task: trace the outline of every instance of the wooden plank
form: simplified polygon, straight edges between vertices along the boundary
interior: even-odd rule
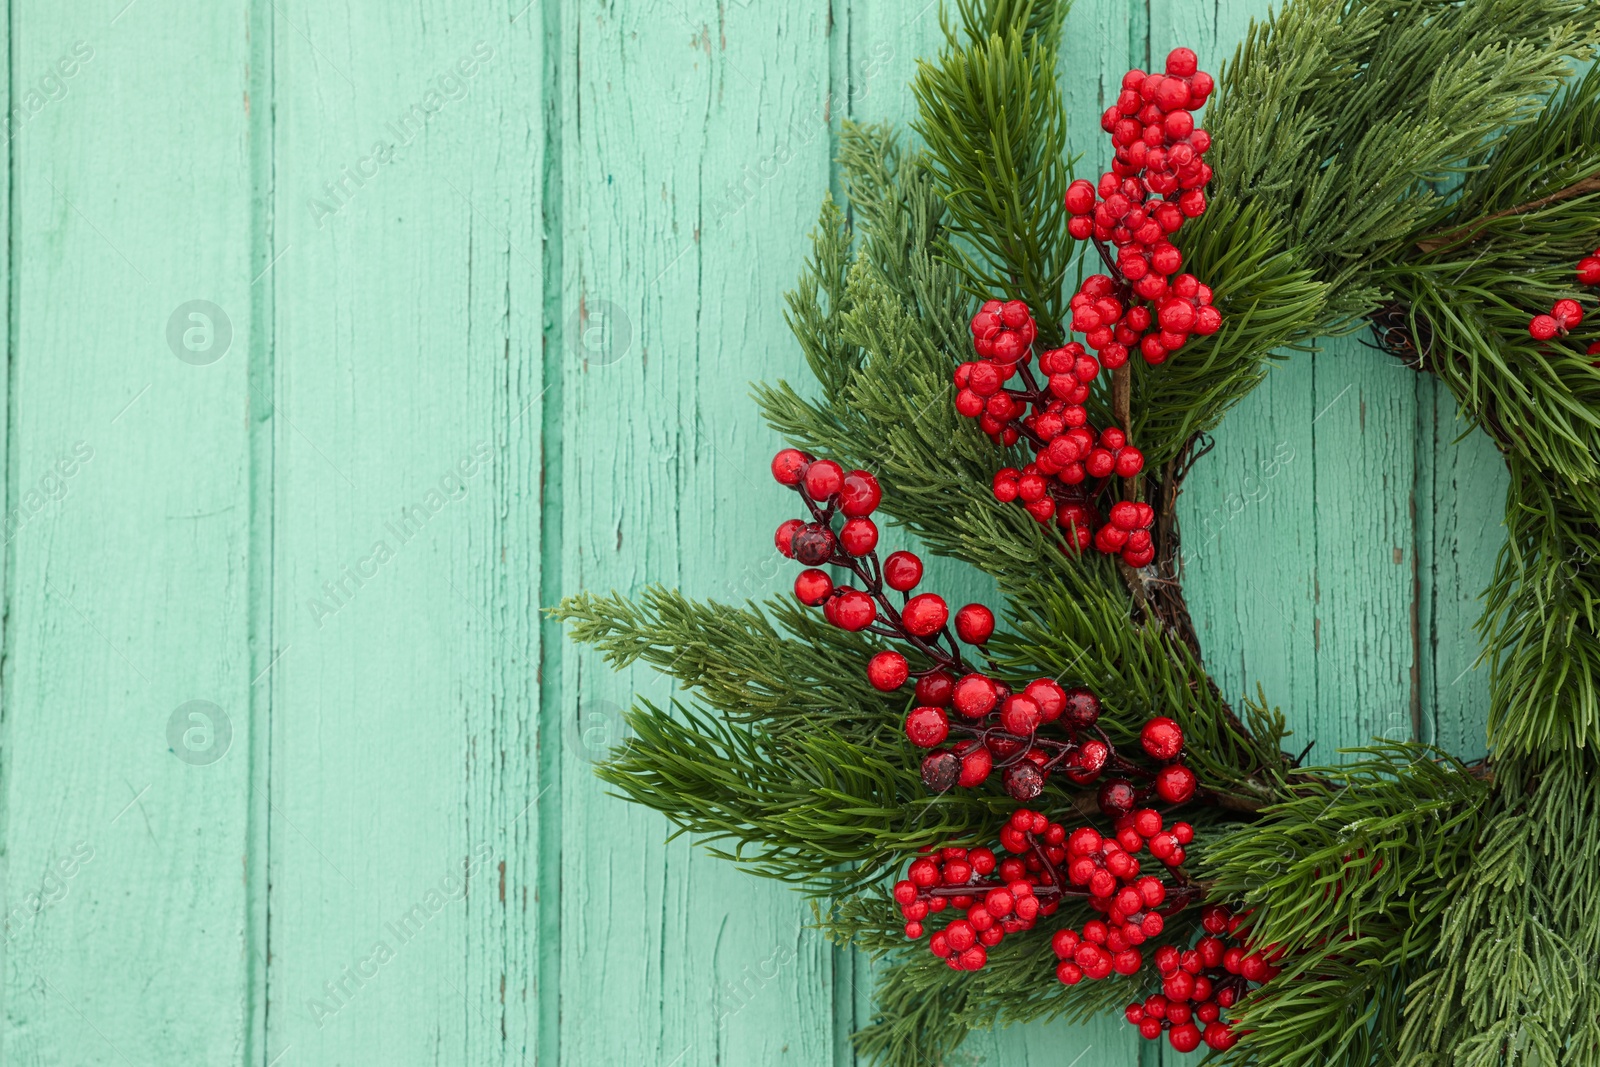
[[[1485,433],[1475,430],[1459,441],[1468,428],[1452,395],[1437,380],[1425,379],[1418,382],[1420,434],[1431,446],[1431,462],[1421,464],[1417,502],[1419,518],[1419,643],[1423,650],[1421,676],[1423,739],[1468,760],[1487,753],[1488,668],[1479,661],[1483,645],[1473,628],[1484,611],[1481,596],[1492,576],[1496,557],[1506,538],[1503,519],[1509,476],[1503,460]]]
[[[271,687],[269,1012],[263,1059],[295,1064],[446,1062],[472,1064],[531,1062],[537,1041],[538,639],[541,345],[542,23],[496,2],[354,2],[335,9],[279,0],[274,5],[275,102],[273,456],[275,502]]]
[[[250,721],[248,623],[249,429],[244,398],[253,338],[247,10],[242,2],[197,6],[175,21],[156,6],[25,4],[13,5],[7,150],[16,214],[7,216],[17,276],[7,279],[10,311],[4,761],[6,940],[4,1062],[19,1064],[237,1063],[246,1053],[249,962],[245,875]]]
[[[635,590],[656,581],[727,601],[763,596],[786,587],[793,575],[775,559],[766,532],[787,516],[764,471],[776,438],[762,427],[746,394],[750,379],[799,374],[802,362],[783,325],[780,293],[794,281],[829,173],[830,62],[829,5],[716,5],[707,0],[673,0],[663,4],[567,5],[562,37],[565,268],[559,317],[564,377],[562,590]],[[832,953],[807,926],[810,908],[793,892],[747,876],[679,841],[662,846],[668,827],[661,817],[612,801],[589,770],[609,722],[636,696],[664,702],[671,683],[645,671],[615,676],[588,653],[567,649],[559,688],[566,722],[560,784],[564,827],[560,1055],[568,1063],[820,1063],[833,1056]]]

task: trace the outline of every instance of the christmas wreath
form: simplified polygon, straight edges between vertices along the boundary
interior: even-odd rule
[[[840,145],[849,206],[826,202],[789,314],[818,388],[759,387],[764,416],[789,443],[771,467],[798,514],[776,530],[777,548],[800,565],[794,596],[736,608],[653,587],[636,598],[580,594],[557,612],[619,668],[641,660],[678,677],[690,697],[629,712],[633,739],[599,769],[603,779],[740,864],[812,894],[828,934],[886,958],[875,1021],[855,1037],[866,1056],[895,1065],[938,1063],[974,1025],[1111,1011],[1182,1052],[1205,1046],[1220,1062],[1282,1065],[1600,1063],[1600,838],[1588,831],[1600,818],[1600,577],[1600,335],[1590,327],[1600,263],[1600,73],[1577,74],[1600,38],[1590,0],[1293,0],[1253,28],[1214,81],[1182,47],[1157,72],[1129,71],[1105,115],[1100,179],[1074,180],[1055,72],[1066,3],[1049,0],[960,0],[945,17],[946,49],[916,75],[915,148],[884,126],[846,126]],[[1406,365],[1441,378],[1509,464],[1507,535],[1480,625],[1491,673],[1487,759],[1469,763],[1416,743],[1376,743],[1326,767],[1284,752],[1284,720],[1263,698],[1232,707],[1208,677],[1182,594],[1175,501],[1222,415],[1262,380],[1277,351],[1360,328]],[[993,578],[1004,610],[950,604],[923,584],[923,560],[905,547],[880,557],[877,517]]]

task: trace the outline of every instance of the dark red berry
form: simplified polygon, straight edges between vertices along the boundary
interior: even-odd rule
[[[815,606],[824,602],[833,593],[833,582],[826,572],[816,569],[808,569],[800,573],[796,578],[794,587],[796,596],[804,605]]]
[[[1168,717],[1156,717],[1147,722],[1141,732],[1141,743],[1144,749],[1152,758],[1163,761],[1175,759],[1181,753],[1184,740],[1182,731],[1177,722]]]
[[[902,550],[890,554],[884,561],[883,568],[884,581],[889,587],[898,591],[908,591],[916,586],[920,580],[923,572],[923,566],[920,558],[910,552]]]
[[[820,523],[806,524],[793,534],[792,543],[795,558],[804,565],[815,567],[827,563],[834,554],[837,543],[836,537],[830,528]]]
[[[1067,691],[1065,695],[1065,707],[1062,720],[1072,729],[1085,729],[1096,724],[1100,715],[1101,706],[1097,696],[1087,689],[1079,687]]]
[[[983,645],[992,635],[995,628],[995,617],[990,609],[980,604],[968,604],[959,609],[956,614],[955,623],[957,635],[963,642],[974,645]]]
[[[1110,779],[1101,785],[1097,795],[1097,802],[1102,812],[1114,818],[1127,814],[1132,810],[1136,802],[1136,792],[1131,783],[1123,779]]]
[[[941,596],[931,593],[925,593],[911,598],[902,610],[902,620],[907,631],[918,637],[929,637],[939,632],[945,625],[949,616],[949,608]]]
[[[955,785],[962,771],[962,760],[949,750],[937,750],[925,756],[921,768],[921,776],[926,787],[935,792],[945,792]]]
[[[787,448],[780,451],[774,456],[771,466],[772,473],[776,481],[783,485],[792,487],[799,484],[810,461],[804,453],[796,449]]]
[[[1026,802],[1034,800],[1043,792],[1044,776],[1034,763],[1024,760],[1005,769],[1002,776],[1002,784],[1008,795],[1019,801]]]
[[[869,660],[867,673],[870,684],[878,690],[888,692],[898,689],[904,684],[909,675],[909,667],[906,659],[902,654],[892,651],[883,651],[876,654]]]

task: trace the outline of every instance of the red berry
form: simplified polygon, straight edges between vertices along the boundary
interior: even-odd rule
[[[963,747],[970,746],[961,756],[961,767],[958,784],[965,788],[970,788],[980,784],[987,778],[993,767],[993,758],[989,750],[976,740],[964,743]]]
[[[1588,256],[1579,260],[1577,266],[1577,277],[1580,284],[1591,286],[1600,285],[1600,256]]]
[[[930,748],[942,743],[948,734],[948,718],[942,709],[934,707],[916,707],[908,714],[905,724],[905,731],[912,743],[920,747]]]
[[[1095,189],[1092,183],[1082,179],[1071,182],[1065,196],[1065,206],[1069,213],[1076,215],[1085,215],[1094,210],[1096,196]]]
[[[805,605],[814,606],[822,603],[833,593],[833,582],[827,573],[818,569],[809,569],[801,572],[796,578],[794,588],[796,597]]]
[[[1185,47],[1180,47],[1171,51],[1166,60],[1166,73],[1177,78],[1187,78],[1195,74],[1198,69],[1198,59],[1195,52]]]
[[[917,637],[929,637],[939,632],[945,625],[949,616],[949,608],[941,596],[931,593],[925,593],[911,598],[901,611],[902,620],[907,631]]]
[[[875,477],[869,472],[862,470],[853,470],[844,476],[842,489],[840,493],[840,508],[843,514],[849,517],[866,516],[873,512],[882,500],[882,490]]]
[[[1554,337],[1559,329],[1559,325],[1553,316],[1540,314],[1536,316],[1530,321],[1528,329],[1529,333],[1535,340],[1546,341]]]
[[[901,550],[890,554],[885,560],[883,566],[884,581],[889,587],[898,591],[907,591],[915,587],[923,574],[923,565],[919,558],[911,552]]]
[[[956,614],[955,623],[957,635],[965,644],[982,645],[992,636],[995,628],[995,619],[991,610],[980,604],[968,604],[959,609]]]
[[[1582,306],[1576,300],[1568,299],[1562,299],[1555,302],[1552,308],[1551,315],[1563,329],[1569,330],[1580,324],[1583,318]]]
[[[1040,724],[1042,720],[1037,704],[1028,697],[1021,695],[1014,695],[1006,698],[1003,704],[1000,719],[1002,727],[1008,733],[1019,736],[1026,736],[1032,734]]]
[[[1224,1051],[1232,1047],[1237,1042],[1237,1037],[1226,1023],[1212,1022],[1206,1028],[1203,1035],[1205,1042],[1209,1048],[1219,1051]]]
[[[949,674],[942,671],[934,671],[919,678],[915,687],[915,698],[919,704],[938,706],[946,706],[951,702],[954,686],[954,681]]]
[[[833,609],[831,621],[842,629],[853,632],[861,630],[871,624],[876,616],[876,606],[873,600],[864,592],[850,588],[843,588],[835,599],[828,602]]]
[[[878,690],[888,692],[896,690],[904,684],[909,675],[909,668],[906,658],[900,653],[893,651],[883,651],[874,655],[868,663],[867,673],[870,684]]]
[[[988,714],[994,707],[997,702],[998,696],[995,684],[988,678],[980,674],[968,674],[956,683],[952,696],[953,705],[958,712],[967,718],[980,718]]]
[[[1181,729],[1176,721],[1166,717],[1157,717],[1147,722],[1141,732],[1141,743],[1144,749],[1152,758],[1163,761],[1175,759],[1181,752],[1184,741]]]
[[[808,496],[817,501],[823,501],[840,492],[844,484],[844,473],[839,464],[831,460],[820,460],[807,467],[802,483]]]
[[[1170,764],[1160,769],[1156,777],[1156,788],[1159,795],[1169,803],[1177,804],[1186,802],[1194,797],[1197,787],[1197,779],[1193,771],[1183,764]]]
[[[1133,827],[1138,833],[1147,838],[1153,836],[1161,831],[1163,827],[1163,820],[1161,814],[1153,809],[1145,808],[1133,813]]]
[[[778,452],[774,457],[771,464],[772,475],[780,484],[792,487],[799,484],[810,461],[804,453],[794,448],[787,448]]]
[[[1061,716],[1066,704],[1066,694],[1057,683],[1049,679],[1038,679],[1028,684],[1023,691],[1039,708],[1040,717],[1043,722],[1052,722]]]
[[[856,517],[845,520],[838,536],[838,542],[849,555],[857,557],[866,555],[875,549],[879,536],[878,529],[871,519],[863,517]]]
[[[794,558],[795,554],[793,543],[794,536],[805,524],[801,519],[790,519],[781,524],[776,530],[774,539],[775,545],[782,555],[788,558]]]

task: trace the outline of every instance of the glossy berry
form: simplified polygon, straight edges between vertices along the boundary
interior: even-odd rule
[[[897,690],[906,682],[909,676],[909,665],[904,655],[894,651],[883,651],[874,655],[868,662],[867,672],[869,683],[876,689],[886,692]]]
[[[920,747],[931,748],[943,742],[948,734],[949,726],[948,718],[942,709],[931,707],[916,707],[908,714],[905,725],[906,734],[912,743]]]
[[[771,464],[772,473],[776,481],[783,485],[793,487],[799,484],[810,461],[806,455],[797,449],[787,448],[778,452],[774,457]]]
[[[781,554],[788,558],[795,558],[795,551],[793,545],[793,540],[796,533],[806,525],[801,519],[790,519],[781,524],[775,532],[774,541],[776,547]]]
[[[865,592],[849,588],[844,588],[839,591],[839,595],[827,603],[827,607],[831,608],[830,620],[842,629],[852,632],[862,630],[872,623],[876,615],[876,605]]]
[[[951,702],[955,681],[950,675],[942,671],[934,671],[919,677],[915,687],[915,698],[919,704],[939,706],[947,706]]]
[[[810,464],[806,469],[802,482],[806,494],[815,501],[824,501],[841,491],[844,485],[844,473],[839,464],[831,460],[820,460]]]
[[[865,556],[876,548],[879,536],[878,529],[871,519],[863,517],[854,517],[846,520],[842,526],[837,539],[839,544],[847,554],[856,557]]]
[[[967,604],[957,611],[955,621],[956,633],[963,642],[973,645],[983,645],[992,635],[995,628],[995,617],[990,609],[980,604]]]
[[[986,715],[995,707],[998,700],[998,694],[995,684],[985,676],[978,674],[969,674],[956,682],[952,695],[952,703],[957,712],[968,718],[980,718]]]
[[[993,768],[993,759],[990,751],[975,739],[957,747],[961,760],[961,768],[957,783],[964,788],[972,788],[986,780]]]
[[[1588,286],[1600,286],[1600,256],[1591,255],[1579,260],[1577,264],[1577,278],[1580,284]]]
[[[949,609],[943,598],[934,593],[925,593],[911,598],[901,612],[902,620],[907,631],[918,637],[926,638],[938,633],[945,625],[949,616]]]
[[[1169,1044],[1177,1051],[1183,1053],[1194,1051],[1200,1044],[1201,1037],[1199,1029],[1192,1023],[1187,1022],[1180,1025],[1174,1026],[1168,1033]]]
[[[876,478],[865,470],[853,470],[844,476],[842,489],[840,493],[840,511],[849,518],[869,515],[877,508],[882,498],[882,490]]]
[[[1583,318],[1582,306],[1576,300],[1568,299],[1562,299],[1555,302],[1551,311],[1551,317],[1555,319],[1562,329],[1567,330],[1573,329],[1580,324]]]
[[[1555,318],[1550,315],[1541,314],[1534,317],[1529,323],[1528,332],[1535,340],[1544,341],[1552,339],[1560,328]]]
[[[809,569],[802,572],[796,577],[794,588],[796,596],[804,605],[815,606],[824,602],[833,593],[833,582],[826,572],[816,569]]]
[[[1152,758],[1163,761],[1175,759],[1181,753],[1184,740],[1181,729],[1176,721],[1166,717],[1157,717],[1147,722],[1141,732],[1141,745]]]
[[[1193,771],[1183,764],[1168,764],[1158,772],[1155,781],[1157,792],[1163,800],[1173,804],[1184,803],[1192,799],[1196,791],[1198,783]]]
[[[908,591],[916,586],[921,580],[923,568],[920,558],[910,552],[901,550],[890,554],[883,562],[883,573],[885,584],[897,591]]]
[[[1024,695],[1014,695],[1006,698],[1002,704],[1000,720],[1002,728],[1008,733],[1019,736],[1031,735],[1039,726],[1042,721],[1038,706],[1034,701]]]

